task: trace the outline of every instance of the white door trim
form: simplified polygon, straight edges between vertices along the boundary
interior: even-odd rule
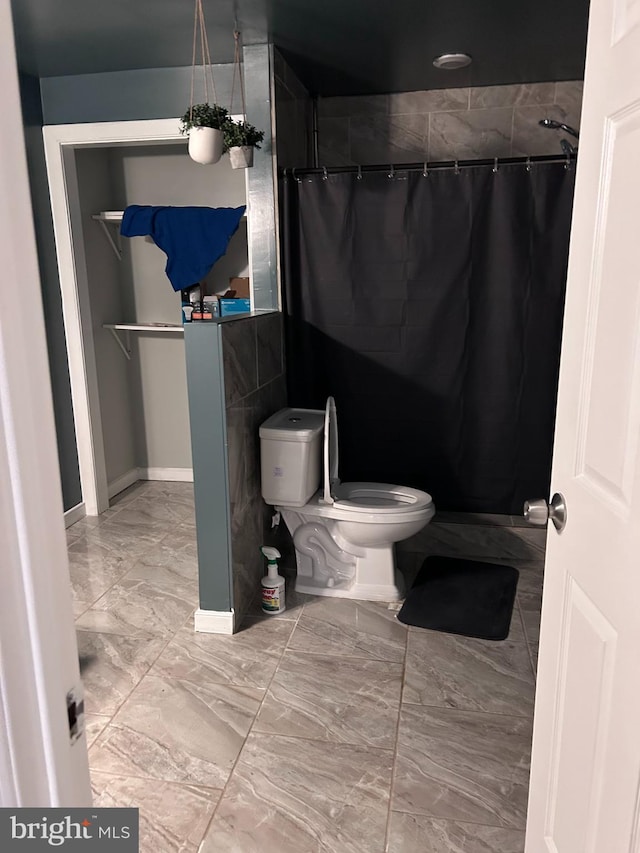
[[[62,300],[63,314],[67,344],[71,390],[76,432],[80,477],[83,500],[88,515],[98,515],[110,506],[104,455],[104,449],[90,307],[88,278],[83,241],[77,238],[82,234],[76,165],[74,149],[85,147],[180,142],[179,119],[167,119],[44,126],[43,132]]]
[[[63,509],[40,282],[24,142],[10,0],[0,0],[0,79],[5,119],[0,126],[0,251],[5,282],[20,282],[20,308],[11,287],[0,287],[0,542],[2,546],[2,571],[0,575],[0,807],[29,806],[86,806],[91,800],[85,735],[71,744],[66,706],[67,691],[80,688],[80,679],[63,520]]]

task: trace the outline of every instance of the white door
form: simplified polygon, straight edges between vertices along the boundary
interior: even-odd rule
[[[526,848],[527,853],[638,853],[640,849],[640,201],[640,2],[636,0],[592,0],[579,156],[573,218],[551,492],[565,494],[568,524],[560,534],[549,524]]]
[[[72,735],[67,710],[67,695],[71,690],[80,699],[81,688],[73,618],[60,481],[37,260],[27,172],[9,0],[0,0],[0,87],[5,121],[0,124],[0,257],[3,261],[0,288],[0,807],[33,806],[84,806],[91,803],[86,741],[80,730]]]

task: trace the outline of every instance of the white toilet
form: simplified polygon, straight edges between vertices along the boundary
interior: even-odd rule
[[[287,408],[274,414],[260,426],[262,495],[266,503],[279,510],[293,537],[297,563],[296,590],[304,593],[369,600],[394,601],[404,596],[403,584],[394,564],[393,543],[410,537],[423,528],[433,517],[435,510],[431,495],[412,488],[380,483],[340,483],[338,476],[338,437],[335,401],[329,396],[325,411]]]

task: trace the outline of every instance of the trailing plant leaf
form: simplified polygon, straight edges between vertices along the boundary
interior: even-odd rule
[[[259,143],[263,141],[264,137],[264,132],[259,130],[249,123],[244,121],[236,122],[229,120],[224,127],[224,150],[225,154],[231,147],[252,146],[250,147],[260,148]]]
[[[208,127],[225,131],[226,127],[231,121],[228,116],[228,110],[216,104],[212,105],[206,104],[197,104],[186,111],[181,120],[180,132],[185,135],[193,127]]]

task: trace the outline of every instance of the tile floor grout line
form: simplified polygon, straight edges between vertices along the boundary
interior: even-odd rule
[[[254,729],[256,722],[284,656],[289,649],[289,645],[297,626],[306,606],[307,602],[304,602],[287,640],[282,649],[272,675],[267,685],[264,689],[264,694],[256,711],[252,722],[247,732],[232,768],[223,787],[222,792],[198,846],[199,851],[215,819],[219,807],[231,782],[247,742]],[[274,734],[270,737],[288,737],[315,743],[323,742],[310,738],[297,737],[292,735],[282,735]],[[256,730],[254,734],[264,734]],[[367,747],[374,749],[381,749],[376,747]],[[294,621],[292,620],[280,620],[284,621]],[[388,752],[391,750],[380,750]],[[246,614],[243,621],[247,618]]]
[[[73,619],[77,630],[92,630],[77,626],[77,621],[89,611],[87,610],[92,610],[108,593],[112,592],[114,588],[120,584],[126,576],[138,563],[142,556],[135,559],[131,566],[121,575],[101,594],[95,600],[83,613]],[[138,583],[148,583],[152,588],[154,584],[160,585],[161,589],[165,586],[170,587],[170,582],[157,581],[147,578],[140,579],[132,578],[129,582]],[[107,631],[98,631],[94,633],[115,633]],[[198,606],[197,604],[191,615],[193,615]],[[122,635],[125,636],[135,636],[133,635]]]
[[[423,703],[409,702],[402,700],[400,706],[407,706],[413,708],[428,708],[437,710],[457,713],[474,714],[479,714],[502,718],[502,717],[529,720],[533,720],[533,706],[530,714],[504,713],[493,711],[487,711],[482,709],[474,708],[473,709]]]
[[[379,663],[391,665],[399,667],[403,667],[405,661],[397,660],[391,660],[380,658],[363,657],[355,655],[334,653],[319,651],[313,651],[306,649],[300,649],[287,646],[283,651],[310,657],[327,658],[342,660],[347,660],[352,662],[359,661],[366,663]]]
[[[395,783],[398,752],[398,747],[403,701],[404,690],[406,681],[407,661],[408,655],[410,634],[407,629],[405,636],[405,646],[403,664],[402,678],[396,725],[392,764],[392,768],[389,789],[389,799],[387,813],[387,818],[383,843],[383,852],[387,853],[390,841],[390,833]]]
[[[221,792],[222,788],[217,788],[198,782],[189,782],[182,780],[166,779],[155,777],[148,775],[141,775],[134,773],[122,773],[114,772],[109,770],[95,769],[93,772],[106,776],[123,779],[134,779],[145,782],[168,784],[186,788],[194,787],[206,789],[207,791]]]
[[[479,826],[491,829],[504,829],[525,834],[525,828],[502,824],[492,824],[479,821],[474,821],[467,819],[444,817],[424,812],[408,811],[402,808],[393,809],[396,813],[414,816],[424,817],[430,820],[447,823],[462,824],[475,827]],[[493,851],[488,852],[493,853]]]
[[[529,660],[532,672],[534,687],[534,701],[537,685],[537,669],[533,662],[533,657],[531,651],[531,645],[525,625],[525,621],[522,612],[519,599],[517,597],[516,603],[526,643]]]
[[[126,696],[118,706],[111,716],[107,724],[92,744],[91,748],[97,744],[102,738],[107,728],[112,724],[115,717],[120,711],[125,703],[129,700],[133,693],[140,685],[144,678],[148,676],[151,668],[152,668],[171,642],[179,630],[186,625],[193,616],[194,610],[186,620],[180,626],[167,640],[156,657],[152,661],[149,665],[146,670],[136,682]],[[107,634],[110,632],[85,632],[88,633],[98,633]],[[134,639],[145,639],[136,637]],[[98,710],[96,713],[99,714]]]
[[[233,765],[224,785],[220,796],[196,850],[200,851],[202,845],[215,819],[219,807],[226,793],[235,771],[239,763],[248,739],[252,732],[258,716],[266,698],[288,645],[297,625],[297,620],[286,642],[283,647],[276,665],[267,685],[264,689],[264,693],[253,717],[251,724],[248,729]],[[302,605],[301,612],[304,608],[304,604]],[[257,593],[255,599],[259,597]],[[281,620],[284,621],[293,621],[291,620]],[[242,621],[247,618],[245,616]]]
[[[74,623],[84,615],[87,611],[92,609],[95,605],[121,581],[125,576],[129,570],[128,568],[124,573],[115,579],[113,583],[96,598],[83,613],[78,616],[74,618]]]
[[[425,637],[446,635],[457,639],[462,642],[481,643],[486,644],[482,647],[491,648],[500,648],[499,644],[507,642],[513,643],[519,646],[529,642],[523,632],[523,637],[513,637],[510,635],[503,640],[487,640],[475,637],[472,637],[460,634],[454,634],[433,629],[423,629],[412,626],[407,626],[411,635],[418,636],[423,636]],[[514,601],[514,611],[518,606]]]
[[[532,650],[533,643],[527,642],[527,647],[530,663],[532,669],[534,684],[534,695],[535,693],[535,689],[537,685],[537,667],[534,663],[533,655]]]
[[[254,730],[252,724],[250,733],[255,733],[256,735],[287,739],[309,743],[322,744],[334,746],[338,746],[353,747],[385,753],[393,753],[394,747],[377,746],[369,743],[347,741],[343,740],[334,740],[326,738],[316,738],[300,734]]]

